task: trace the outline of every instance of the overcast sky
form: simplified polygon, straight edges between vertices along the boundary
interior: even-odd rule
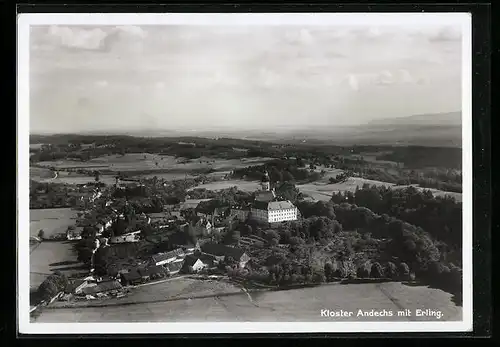
[[[460,27],[423,26],[419,27],[271,26],[168,26],[32,26],[30,37],[30,132],[70,132],[100,130],[128,130],[136,128],[175,129],[198,129],[221,126],[263,128],[285,125],[289,126],[361,124],[374,119],[396,117],[418,114],[457,111],[461,110],[461,38]]]

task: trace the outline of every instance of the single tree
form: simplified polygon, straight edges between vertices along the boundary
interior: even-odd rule
[[[372,266],[370,271],[371,277],[376,278],[380,278],[384,277],[383,270],[383,269],[379,262],[375,262]]]
[[[392,262],[388,262],[385,269],[385,273],[388,278],[392,279],[396,279],[398,276],[397,269],[396,265]]]

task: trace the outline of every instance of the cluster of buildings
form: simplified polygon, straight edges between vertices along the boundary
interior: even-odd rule
[[[278,199],[273,188],[271,191],[269,176],[267,172],[261,183],[261,191],[257,193],[255,201],[247,206],[235,206],[231,208],[231,215],[242,221],[246,220],[249,218],[265,223],[278,223],[288,221],[293,221],[298,219],[298,209],[290,201]]]
[[[125,295],[123,285],[115,279],[109,278],[101,278],[93,276],[89,276],[82,279],[77,279],[70,282],[62,294],[59,298],[61,300],[68,300],[71,298],[78,300],[84,299],[89,300],[108,297],[121,297]]]
[[[145,283],[181,273],[197,273],[203,270],[214,269],[222,262],[232,258],[232,265],[241,268],[245,268],[251,258],[243,249],[209,242],[201,245],[199,244],[175,249],[171,251],[152,255],[148,260],[132,267],[116,269],[116,272],[105,277],[97,277],[93,275],[77,280],[73,280],[59,299],[68,300],[72,297],[76,299],[84,299],[89,300],[107,297],[119,297],[124,296],[126,287]],[[96,248],[108,246],[96,242]]]

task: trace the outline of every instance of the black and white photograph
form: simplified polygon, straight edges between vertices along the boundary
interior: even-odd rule
[[[471,16],[465,13],[375,13],[215,14],[23,14],[18,17],[18,321],[20,333],[178,333],[397,332],[468,331],[472,330],[472,195]]]

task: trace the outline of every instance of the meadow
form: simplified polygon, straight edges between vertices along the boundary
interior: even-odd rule
[[[136,290],[144,293],[141,299],[134,294],[135,300],[141,300],[141,303],[98,307],[48,308],[42,311],[40,316],[36,319],[36,323],[63,322],[202,322],[206,321],[219,322],[230,321],[251,322],[278,321],[289,322],[298,321],[323,322],[346,321],[437,321],[437,317],[416,317],[414,313],[416,309],[440,309],[443,315],[439,321],[460,321],[462,317],[462,308],[455,305],[452,301],[451,295],[440,290],[422,286],[414,287],[395,282],[359,284],[336,284],[282,291],[274,291],[243,293],[238,293],[231,289],[214,291],[213,284],[194,280],[170,281],[159,284],[141,287]],[[377,318],[369,317],[355,317],[359,309],[365,311],[386,309],[395,313],[392,317]],[[343,318],[322,317],[320,313],[322,309],[352,311],[356,313],[352,316]],[[397,310],[410,309],[414,314],[410,317],[398,317]],[[182,287],[176,296],[161,287],[172,287],[172,285]],[[188,294],[194,290],[198,293],[209,293],[198,298]]]
[[[46,237],[62,233],[66,233],[67,227],[76,223],[77,211],[69,208],[56,208],[52,209],[30,209],[30,236],[37,236],[39,230],[43,229]]]
[[[81,264],[78,263],[76,254],[73,250],[72,243],[67,241],[44,241],[30,246],[30,288],[37,288],[49,274],[57,270],[67,274],[71,274],[79,270]],[[42,209],[30,210],[30,236],[37,236],[40,229],[44,230],[45,237],[66,232],[68,226],[75,224],[76,220],[77,211],[66,208],[58,209]]]

